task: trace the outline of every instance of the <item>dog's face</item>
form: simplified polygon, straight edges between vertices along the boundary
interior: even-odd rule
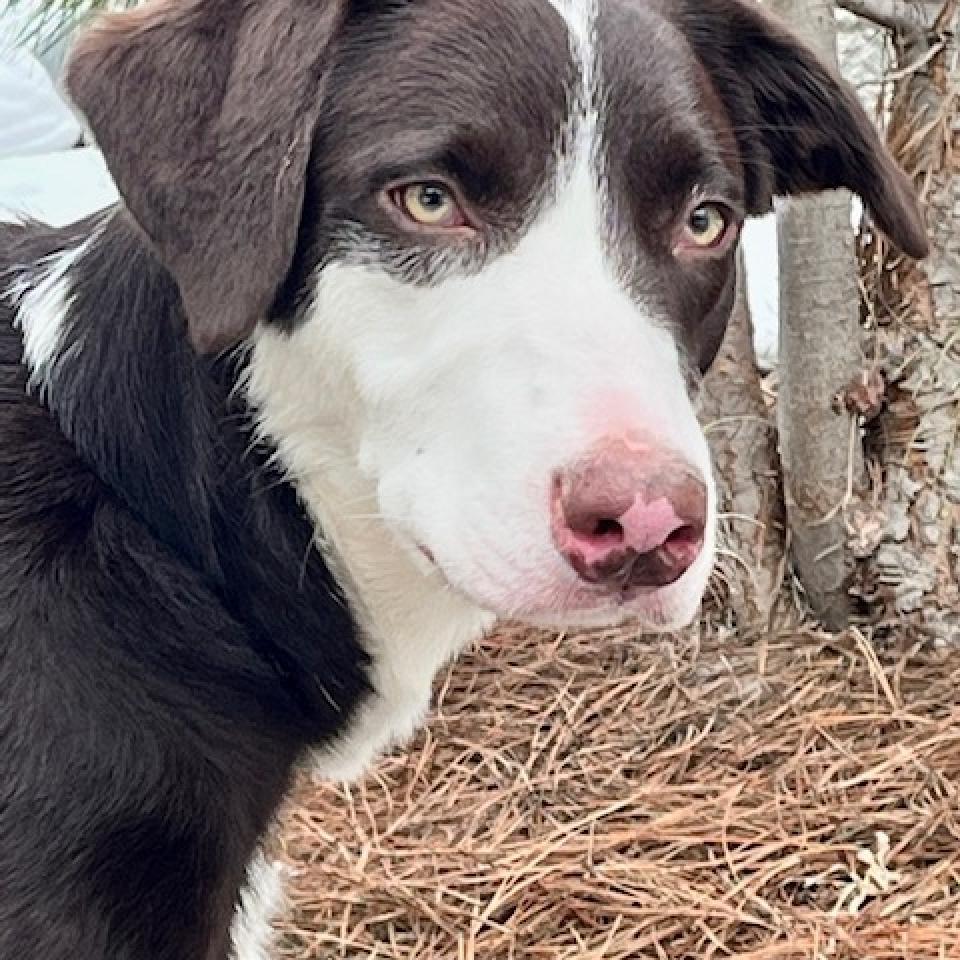
[[[314,349],[317,366],[342,377],[326,394],[332,400],[325,435],[350,422],[349,451],[377,488],[376,510],[400,539],[429,556],[449,582],[486,609],[522,618],[559,621],[635,613],[656,624],[683,621],[695,612],[710,567],[714,498],[707,451],[687,388],[716,351],[734,288],[733,250],[743,211],[743,179],[730,125],[697,88],[693,59],[678,33],[640,4],[613,8],[597,20],[594,39],[581,10],[566,19],[551,4],[505,0],[483,5],[436,0],[402,6],[372,29],[363,20],[349,26],[329,78],[333,96],[316,130],[301,237],[309,249],[283,291],[301,308],[280,304],[294,328],[269,338],[274,351]]]
[[[745,0],[532,0],[365,2],[262,0],[242,5],[187,0],[156,4],[108,22],[74,57],[70,87],[89,116],[126,201],[180,284],[193,340],[202,348],[253,339],[252,388],[268,430],[296,480],[349,465],[346,476],[372,493],[353,508],[375,515],[412,559],[487,610],[506,616],[568,624],[612,622],[633,614],[653,628],[680,625],[696,612],[711,567],[716,505],[706,442],[694,416],[695,383],[717,352],[733,302],[737,237],[745,216],[768,210],[772,195],[846,185],[863,195],[880,225],[911,254],[923,253],[923,233],[912,196],[849,91]]]

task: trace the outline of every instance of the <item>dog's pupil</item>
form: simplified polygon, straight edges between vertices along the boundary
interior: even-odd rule
[[[710,228],[711,224],[711,220],[708,210],[701,208],[693,212],[690,222],[691,228],[697,233],[706,233]]]
[[[421,192],[421,203],[428,208],[434,209],[443,207],[445,203],[445,194],[440,188],[427,186],[423,188]]]

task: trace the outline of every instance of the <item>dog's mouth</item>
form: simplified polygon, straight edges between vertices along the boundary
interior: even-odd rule
[[[447,586],[502,619],[523,622],[535,627],[560,630],[616,627],[628,622],[635,622],[643,629],[659,632],[675,630],[685,626],[691,621],[690,604],[679,598],[691,592],[678,581],[664,587],[628,586],[614,590],[599,585],[579,584],[575,587],[560,587],[548,596],[529,598],[518,604],[492,602],[491,598],[478,597],[467,585],[455,583],[450,579],[433,551],[423,543],[416,543],[415,554],[426,564],[425,572],[441,578]]]

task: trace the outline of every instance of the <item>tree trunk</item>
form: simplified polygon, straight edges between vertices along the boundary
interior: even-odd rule
[[[775,425],[767,404],[755,359],[752,323],[746,295],[746,278],[742,251],[738,264],[738,296],[724,343],[703,385],[700,411],[716,467],[720,513],[717,579],[724,606],[732,610],[739,626],[765,625],[782,586],[784,562],[784,535],[782,502]]]
[[[861,374],[864,364],[860,346],[860,299],[849,193],[834,191],[815,198],[792,199],[779,216],[781,280],[781,357],[778,413],[786,505],[794,569],[815,613],[829,629],[843,629],[849,618],[849,588],[854,565],[847,544],[846,510],[862,481],[862,456],[857,421],[837,400]],[[771,5],[830,63],[837,67],[836,29],[833,4],[824,0],[776,0]]]
[[[960,330],[960,72],[957,39],[960,22],[956,0],[944,4],[933,30],[905,30],[896,43],[901,79],[895,88],[889,135],[892,148],[905,168],[913,173],[925,199],[932,245],[930,259],[919,265],[902,263],[879,237],[870,238],[864,247],[863,265],[868,311],[879,326],[876,347],[890,380],[888,409],[872,435],[883,479],[878,497],[885,526],[874,560],[861,571],[861,592],[878,605],[881,618],[911,625],[939,643],[960,643]]]

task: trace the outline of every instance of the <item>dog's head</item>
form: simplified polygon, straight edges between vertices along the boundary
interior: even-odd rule
[[[697,377],[716,355],[733,302],[736,240],[745,217],[768,211],[774,196],[846,186],[862,197],[878,225],[910,255],[925,253],[924,231],[910,186],[894,165],[849,88],[747,0],[157,0],[138,10],[108,18],[79,44],[69,71],[69,88],[91,123],[127,206],[179,284],[192,341],[202,351],[254,340],[255,392],[271,434],[296,479],[345,469],[341,503],[375,513],[397,542],[426,557],[459,592],[498,614],[564,622],[602,622],[633,613],[654,627],[681,624],[695,613],[712,563],[715,498],[708,453],[691,401]]]

